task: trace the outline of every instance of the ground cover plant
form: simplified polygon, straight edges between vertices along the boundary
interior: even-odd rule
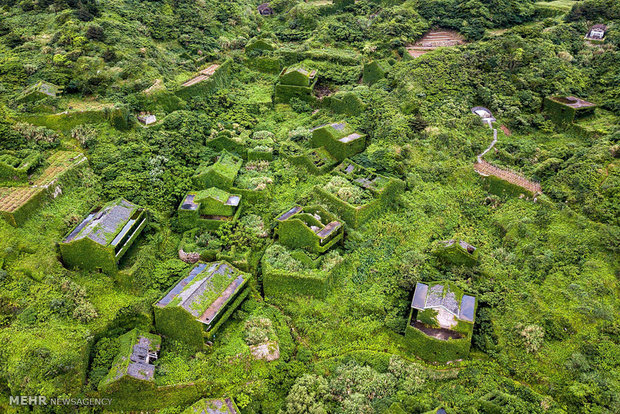
[[[16,413],[26,409],[43,412],[183,412],[201,401],[234,400],[230,405],[243,414],[362,413],[430,413],[442,408],[449,413],[620,413],[620,163],[620,8],[611,0],[552,1],[274,0],[259,14],[258,1],[5,0],[0,5],[0,412]],[[158,331],[153,306],[186,277],[196,264],[224,261],[247,275],[242,295],[226,297],[227,280],[215,275],[207,303],[224,303],[212,333],[204,332],[194,317],[177,324],[178,338]],[[143,226],[133,239],[133,222],[110,230],[112,246],[131,238],[110,272],[64,265],[59,245],[93,210],[121,198],[145,209]],[[418,284],[448,285],[452,291],[475,298],[475,318],[456,342],[428,341],[422,328],[442,328],[437,307],[415,313],[411,302]],[[114,381],[112,367],[127,364],[128,342],[138,332],[162,338],[149,381]],[[234,215],[211,226],[192,225],[179,211],[193,212],[188,194],[218,195],[218,209]],[[112,399],[113,405],[94,407],[17,407],[9,397],[16,395]],[[304,218],[313,249],[278,233],[279,218],[295,206],[312,206]],[[596,106],[567,121],[544,104],[548,97],[578,97]],[[473,166],[481,161],[540,185],[541,193],[534,194],[497,176],[479,174]],[[342,154],[324,146],[352,132],[364,137],[363,145]],[[286,74],[297,68],[316,72],[296,96]],[[313,140],[313,132],[343,122],[348,133],[333,133],[332,141]],[[345,235],[334,244],[322,244],[329,222],[338,221]],[[461,261],[440,253],[449,241],[464,242]],[[606,25],[605,39],[593,42],[585,37],[596,23]],[[158,120],[147,126],[137,120],[145,112]],[[473,108],[486,108],[494,120],[485,121]],[[454,45],[441,37],[442,32],[459,35]],[[440,42],[419,53],[418,42]],[[335,217],[323,221],[317,212],[325,210]]]

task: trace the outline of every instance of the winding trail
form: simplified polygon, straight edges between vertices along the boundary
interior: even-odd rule
[[[493,128],[493,140],[491,144],[480,154],[477,157],[478,163],[482,163],[482,157],[487,153],[494,147],[497,142],[498,132],[497,134],[497,129]],[[490,120],[489,123],[490,125]]]

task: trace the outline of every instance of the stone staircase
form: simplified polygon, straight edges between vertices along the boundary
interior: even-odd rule
[[[465,43],[464,38],[456,32],[444,30],[435,30],[427,33],[413,45],[408,46],[407,49],[409,53],[412,57],[418,57],[425,53],[426,53],[440,47],[452,47]]]

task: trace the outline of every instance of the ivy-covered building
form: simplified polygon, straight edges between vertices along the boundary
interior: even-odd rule
[[[353,156],[363,151],[366,147],[366,136],[352,130],[348,124],[341,122],[318,126],[313,129],[311,143],[313,147],[324,147],[339,163],[345,159]]]
[[[312,174],[317,175],[321,175],[328,172],[339,163],[324,147],[307,149],[299,147],[295,144],[291,144],[287,148],[286,156],[291,163],[297,166],[303,167]]]
[[[21,151],[4,151],[0,152],[0,182],[5,181],[25,181],[30,173],[32,173],[41,163],[43,159],[42,155],[39,151],[33,150],[23,150]]]
[[[0,187],[0,216],[13,226],[17,227],[24,223],[46,200],[55,199],[69,188],[79,185],[82,169],[87,164],[87,160],[83,153],[68,151],[58,151],[49,157],[44,163],[48,166],[41,171],[33,171],[30,162],[36,162],[37,152],[31,152],[30,156],[20,150],[18,156],[26,156],[22,161],[10,156],[2,158],[8,167],[1,175],[8,174],[9,181],[31,180],[31,184],[27,186],[23,185],[15,186],[13,182],[6,187]],[[8,164],[17,165],[17,169],[11,169]],[[14,173],[18,175],[10,175]]]
[[[50,97],[54,98],[58,96],[62,91],[62,87],[53,84],[48,82],[40,81],[26,88],[18,98],[19,101],[26,102],[31,102],[43,99],[43,98]]]
[[[158,358],[161,342],[161,338],[157,335],[141,332],[136,328],[119,337],[120,344],[118,353],[114,360],[111,368],[107,375],[102,379],[98,386],[99,390],[105,393],[112,393],[120,391],[127,392],[130,390],[141,391],[155,388],[154,377],[155,371],[155,367],[153,363]]]
[[[291,250],[280,244],[272,244],[265,252],[261,260],[263,281],[263,290],[266,298],[272,299],[277,298],[297,297],[301,295],[322,298],[326,297],[331,289],[333,282],[341,271],[344,261],[335,249],[325,254],[313,254],[301,249]]]
[[[565,97],[561,96],[552,96],[544,99],[543,108],[552,121],[558,124],[563,125],[569,124],[573,122],[577,119],[593,115],[597,104],[595,104],[573,96],[569,96]]]
[[[293,66],[283,69],[280,74],[279,80],[275,87],[274,100],[275,103],[287,103],[294,97],[309,102],[313,100],[313,90],[318,78],[316,70],[308,70],[302,67]]]
[[[607,26],[604,24],[594,24],[590,29],[586,35],[586,39],[591,40],[598,41],[602,41],[604,38],[607,30]]]
[[[226,191],[215,187],[212,187],[205,190],[197,191],[188,193],[178,208],[179,221],[182,228],[189,229],[196,227],[201,227],[213,230],[217,229],[224,222],[237,220],[241,211],[241,195],[236,194],[232,194]]]
[[[188,276],[183,278],[158,301],[154,304],[155,326],[160,333],[174,339],[181,341],[198,350],[203,349],[205,338],[210,338],[247,296],[249,292],[247,284],[250,277],[223,260],[210,263],[199,262],[193,267]]]
[[[478,262],[478,249],[472,245],[462,240],[450,239],[452,240],[441,241],[437,247],[432,251],[436,256],[444,260],[453,264],[472,266]]]
[[[326,251],[344,238],[344,227],[337,217],[320,206],[308,206],[304,207],[296,205],[280,215],[276,218],[277,224],[276,233],[279,237],[280,243],[293,249],[303,248],[315,253],[321,253]]]
[[[405,340],[413,353],[428,361],[446,362],[467,357],[470,348],[477,304],[474,296],[467,295],[450,282],[444,281],[431,283],[417,283],[411,305],[411,311],[405,334]]]
[[[362,80],[364,84],[371,85],[384,78],[391,68],[390,64],[385,61],[376,60],[374,61],[365,63],[363,67],[363,71]]]
[[[235,156],[224,150],[217,158],[213,164],[206,163],[202,164],[198,167],[197,171],[192,180],[197,189],[206,189],[210,187],[216,187],[228,191],[233,184],[241,167],[243,162],[241,158]]]
[[[83,219],[59,244],[60,251],[63,262],[66,266],[94,270],[100,270],[107,273],[113,273],[117,270],[119,262],[131,246],[135,242],[146,225],[148,217],[145,209],[122,198],[105,204],[101,209],[94,210]]]
[[[181,413],[183,414],[240,414],[240,412],[234,401],[230,398],[225,397],[220,399],[203,399],[197,402]]]
[[[349,160],[345,161],[335,168],[336,174],[326,186],[315,186],[314,191],[319,200],[326,204],[328,208],[344,220],[346,224],[354,228],[362,224],[378,212],[388,207],[405,190],[405,183],[399,179],[378,174]]]

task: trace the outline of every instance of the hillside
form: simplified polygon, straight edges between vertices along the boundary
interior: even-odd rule
[[[270,1],[230,0],[168,1],[108,0],[0,0],[0,411],[190,413],[199,408],[247,414],[358,413],[611,413],[620,412],[620,49],[620,7],[617,1],[449,0]],[[52,397],[97,400],[97,407],[54,407]],[[46,407],[19,407],[9,396],[46,396]]]

